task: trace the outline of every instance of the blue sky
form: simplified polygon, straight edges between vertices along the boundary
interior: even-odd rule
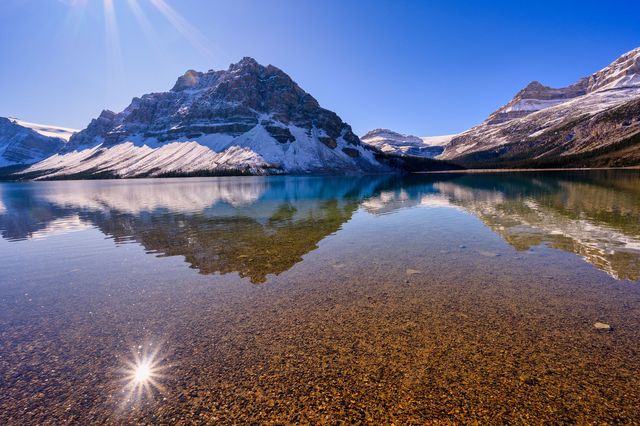
[[[82,128],[104,108],[120,111],[135,97],[148,92],[168,90],[185,70],[223,69],[247,55],[282,68],[325,107],[335,111],[360,134],[377,127],[387,127],[402,132],[420,135],[456,133],[478,123],[533,79],[552,86],[564,86],[603,67],[623,53],[640,45],[640,1],[549,1],[524,2],[502,1],[462,1],[232,0],[0,0],[0,42],[2,46],[2,65],[0,69],[0,116],[15,116],[31,121]]]

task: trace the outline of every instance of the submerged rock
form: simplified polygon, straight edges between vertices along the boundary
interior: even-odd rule
[[[594,322],[594,326],[597,330],[610,331],[612,330],[612,327],[608,324],[600,322],[596,322],[595,324]]]

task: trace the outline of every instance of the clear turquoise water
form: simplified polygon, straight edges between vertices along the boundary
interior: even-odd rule
[[[640,171],[593,171],[423,175],[408,178],[374,177],[350,178],[278,177],[0,183],[0,311],[1,423],[80,421],[199,421],[229,423],[246,421],[317,422],[329,419],[398,423],[440,420],[526,422],[537,417],[553,421],[640,421],[637,417],[640,305]],[[152,377],[136,382],[136,359],[149,359],[157,351]],[[613,325],[613,332],[599,332],[592,325],[599,321]]]

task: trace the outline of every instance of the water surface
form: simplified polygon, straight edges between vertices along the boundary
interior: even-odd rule
[[[390,423],[463,422],[640,423],[640,171],[427,174],[403,179],[390,177],[334,178],[256,177],[148,180],[0,183],[0,424],[87,422],[281,422],[322,423],[344,418],[356,422]],[[612,325],[612,331],[597,331],[595,321]]]

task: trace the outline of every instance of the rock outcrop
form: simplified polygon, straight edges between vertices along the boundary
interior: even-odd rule
[[[362,144],[349,125],[343,122],[337,114],[321,107],[316,99],[299,87],[286,73],[271,65],[263,66],[251,58],[245,58],[225,70],[202,72],[190,70],[180,77],[170,91],[149,94],[133,99],[130,105],[120,113],[104,111],[82,131],[73,136],[61,152],[27,170],[27,175],[41,177],[84,176],[126,177],[238,172],[253,174],[305,173],[332,173],[349,174],[384,171],[389,169],[376,159],[376,150]]]

